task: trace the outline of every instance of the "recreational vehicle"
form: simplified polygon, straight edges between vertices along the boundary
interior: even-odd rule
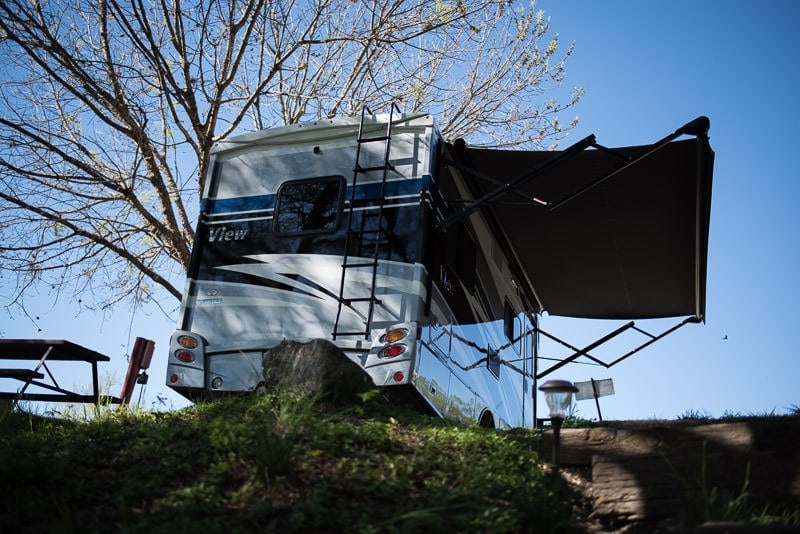
[[[529,427],[535,423],[535,383],[543,375],[536,358],[539,313],[620,319],[689,316],[680,324],[702,320],[705,303],[705,274],[712,157],[707,138],[708,119],[700,118],[653,145],[610,150],[597,144],[593,135],[561,152],[484,150],[442,139],[432,116],[424,113],[401,113],[393,108],[391,113],[324,120],[275,128],[220,141],[213,149],[178,325],[170,344],[166,384],[190,399],[255,390],[263,383],[262,359],[266,351],[286,340],[329,339],[381,389],[416,398],[443,417],[495,427]],[[592,355],[579,348],[569,360]]]

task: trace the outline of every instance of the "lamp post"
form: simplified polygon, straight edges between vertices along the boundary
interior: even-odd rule
[[[554,433],[553,438],[552,461],[556,469],[559,465],[560,430],[567,412],[572,402],[573,393],[579,391],[571,382],[564,380],[548,380],[537,389],[544,392],[546,402],[550,410],[550,417],[552,424]]]

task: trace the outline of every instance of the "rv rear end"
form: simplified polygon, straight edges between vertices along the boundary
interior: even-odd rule
[[[410,384],[414,370],[418,321],[424,309],[426,278],[422,263],[424,249],[423,202],[430,178],[437,136],[431,116],[423,114],[395,115],[391,130],[390,171],[384,174],[379,169],[386,156],[386,142],[357,142],[364,138],[381,139],[387,128],[388,116],[381,115],[329,120],[277,128],[236,137],[218,143],[214,147],[176,332],[171,337],[166,384],[190,399],[205,398],[216,394],[253,391],[263,382],[263,354],[284,340],[307,341],[326,338],[341,348],[378,386]],[[366,236],[379,219],[392,238],[369,240]],[[374,171],[353,172],[357,161],[360,168]],[[343,268],[346,248],[349,268]],[[353,241],[355,230],[362,238]]]

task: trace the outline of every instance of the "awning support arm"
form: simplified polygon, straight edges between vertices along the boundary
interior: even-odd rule
[[[548,209],[552,211],[620,173],[630,167],[645,159],[665,146],[675,139],[683,135],[691,135],[698,136],[705,135],[710,127],[710,122],[707,117],[701,116],[684,125],[671,134],[652,144],[645,152],[634,158],[629,159],[626,163],[614,170],[554,202],[545,204]]]
[[[503,195],[509,193],[522,196],[527,200],[544,206],[552,211],[645,159],[682,135],[692,135],[698,137],[706,135],[710,127],[710,120],[704,116],[700,116],[684,125],[665,137],[649,146],[650,148],[635,158],[623,158],[627,161],[618,168],[595,180],[554,202],[550,202],[535,197],[531,198],[527,195],[522,195],[514,189],[574,153],[582,151],[589,147],[593,147],[613,154],[622,157],[619,153],[596,143],[596,136],[592,134],[586,137],[527,172],[522,174],[513,180],[505,184],[501,184],[498,180],[450,160],[445,161],[446,164],[468,173],[476,177],[500,185],[497,188],[485,194],[460,211],[446,218],[437,225],[438,228],[446,228]]]
[[[605,363],[597,358],[588,353],[589,349],[594,347],[588,347],[582,350],[555,336],[539,328],[536,333],[541,334],[550,339],[577,353],[581,352],[580,353],[597,364],[601,365],[605,365]],[[629,324],[622,328],[627,329],[632,326]]]
[[[462,210],[446,218],[437,225],[438,228],[445,228],[467,216],[484,205],[495,200],[501,196],[513,190],[543,171],[575,153],[582,151],[589,147],[595,145],[595,136],[592,134],[574,144],[540,164],[533,169],[519,176],[508,183],[497,188],[487,193]]]
[[[582,356],[585,356],[593,361],[606,368],[610,368],[687,324],[702,322],[698,317],[691,316],[664,331],[659,334],[651,334],[635,326],[633,321],[627,323],[621,327],[606,335],[582,349],[576,349],[562,340],[536,327],[534,330],[559,343],[576,351],[573,354],[548,368],[535,376],[537,380],[542,378],[570,363]],[[618,336],[629,329],[633,329],[651,338],[627,353],[609,363],[604,362],[590,355],[590,351]]]
[[[583,348],[537,375],[537,379],[547,375],[570,363],[581,356],[588,355],[588,352],[612,339],[617,336],[626,331],[634,326],[634,322],[632,321],[628,323]],[[607,367],[602,361],[592,358],[598,363]],[[553,336],[545,333],[548,337],[553,338]],[[540,332],[544,333],[541,329]]]
[[[503,187],[508,185],[485,173],[478,171],[452,159],[448,158],[444,158],[442,162],[443,164],[456,169],[462,172],[470,175],[478,179]],[[526,201],[530,201],[531,199],[529,195],[522,193],[516,190],[512,190],[508,192],[526,200]]]
[[[648,333],[638,328],[633,328],[636,330],[650,337],[651,339],[634,349],[608,364],[606,366],[607,368],[613,366],[652,344],[685,325],[691,323],[698,323],[702,321],[696,317],[692,316],[685,319],[681,322],[666,330],[660,334],[654,335]]]

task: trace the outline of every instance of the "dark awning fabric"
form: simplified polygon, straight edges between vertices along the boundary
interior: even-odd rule
[[[617,154],[595,148],[573,152],[479,208],[497,223],[537,299],[536,309],[553,315],[584,318],[633,319],[686,316],[704,319],[708,232],[714,155],[705,134],[693,138],[667,142],[652,154],[553,209],[528,199],[536,198],[553,204],[627,164],[620,154],[635,160],[654,146],[643,146],[611,149]],[[479,174],[461,173],[473,184],[476,200],[523,176],[552,158],[559,156],[559,152],[516,151],[469,148],[458,142],[447,147],[457,167],[474,169]]]

